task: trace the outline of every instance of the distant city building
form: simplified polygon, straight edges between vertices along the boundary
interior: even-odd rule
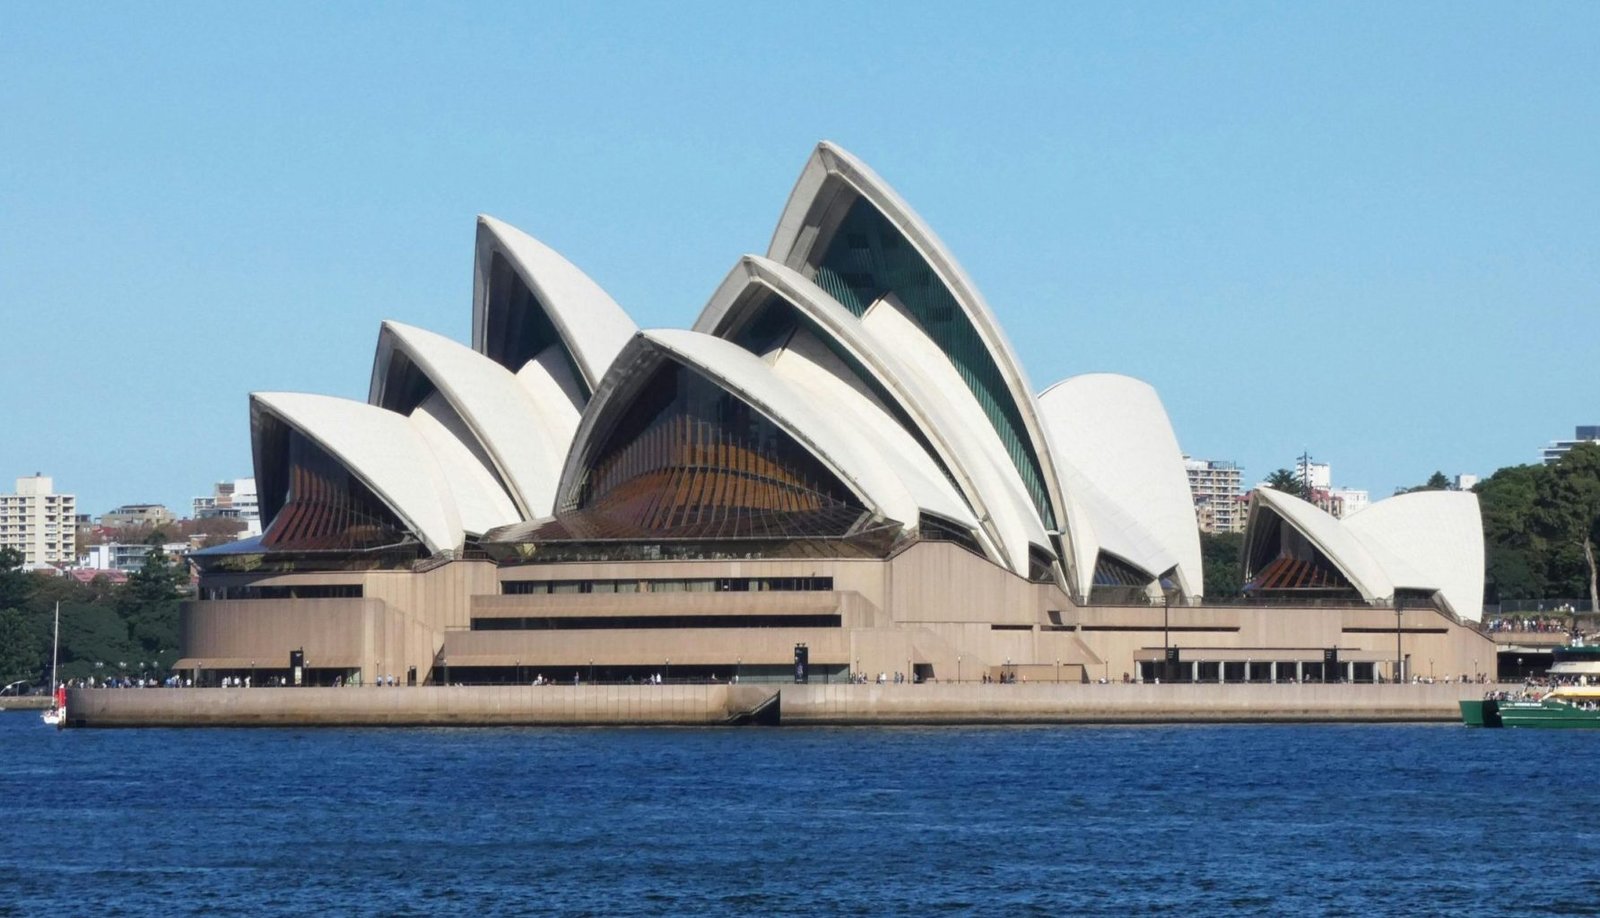
[[[117,529],[142,527],[146,525],[159,526],[174,523],[178,517],[162,504],[130,504],[121,506],[101,516],[101,526]]]
[[[149,553],[154,547],[146,544],[109,542],[104,544],[89,546],[79,558],[79,567],[93,571],[117,571],[128,574],[142,568]],[[175,542],[159,546],[164,553],[175,559],[181,559],[187,556],[191,546],[186,542]]]
[[[75,560],[76,536],[74,522],[76,515],[75,495],[54,493],[52,478],[37,475],[16,479],[16,493],[0,496],[0,547],[13,548],[22,554],[24,568],[41,569],[70,564]]]
[[[1336,488],[1327,489],[1329,507],[1328,512],[1337,518],[1342,518],[1366,508],[1370,502],[1370,496],[1368,491],[1360,489]]]
[[[1584,443],[1595,443],[1600,444],[1600,425],[1576,426],[1574,437],[1569,440],[1556,440],[1541,450],[1541,459],[1543,464],[1548,465],[1554,464],[1564,455],[1577,445]]]
[[[235,519],[246,525],[240,537],[252,537],[261,533],[259,507],[255,478],[251,477],[215,483],[213,495],[193,498],[193,518],[198,520],[218,518]]]
[[[1341,519],[1368,506],[1371,502],[1369,492],[1361,489],[1334,487],[1330,464],[1311,461],[1310,455],[1302,455],[1291,470],[1294,479],[1306,487],[1306,501],[1337,519]],[[1257,487],[1266,487],[1263,481]]]
[[[1470,491],[1475,487],[1479,480],[1479,476],[1472,474],[1463,474],[1456,475],[1453,484],[1453,489],[1460,491]]]
[[[1246,524],[1247,505],[1241,491],[1241,471],[1236,463],[1225,461],[1197,459],[1185,456],[1184,460],[1198,525],[1201,531],[1209,533],[1243,532]]]
[[[1330,464],[1305,461],[1299,461],[1293,470],[1295,479],[1313,490],[1330,490],[1332,486],[1331,468]]]

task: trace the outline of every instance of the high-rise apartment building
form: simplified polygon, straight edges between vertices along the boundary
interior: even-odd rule
[[[213,495],[193,498],[193,519],[223,518],[236,519],[245,524],[243,538],[260,534],[260,512],[255,480],[253,477],[215,483]]]
[[[16,479],[16,492],[0,496],[0,547],[13,548],[22,554],[24,568],[39,569],[74,563],[76,559],[76,496],[54,493],[52,478],[37,475]]]
[[[1582,443],[1600,443],[1600,425],[1575,426],[1575,433],[1573,438],[1569,440],[1556,440],[1541,450],[1541,462],[1546,465],[1553,465],[1563,456],[1574,447]]]
[[[1184,460],[1199,527],[1204,533],[1244,532],[1247,515],[1241,492],[1241,470],[1235,462],[1195,459],[1185,456]]]

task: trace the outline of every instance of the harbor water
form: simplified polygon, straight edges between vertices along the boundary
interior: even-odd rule
[[[1011,914],[1594,914],[1600,905],[1600,872],[1589,866],[1599,833],[1581,801],[1600,733],[1470,730],[1456,725],[1365,725],[944,728],[51,730],[32,712],[0,712],[4,841],[0,846],[0,915],[317,913],[366,914],[962,914],[976,911]],[[1573,852],[1574,861],[1545,860],[1550,850]]]

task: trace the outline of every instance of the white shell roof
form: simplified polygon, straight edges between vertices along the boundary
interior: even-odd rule
[[[915,520],[918,509],[915,498],[881,458],[851,434],[837,426],[773,372],[773,368],[760,358],[723,339],[684,330],[660,329],[641,331],[620,356],[613,373],[618,379],[654,365],[665,356],[683,363],[745,401],[783,429],[833,472],[871,512],[908,524]],[[580,445],[569,454],[558,492],[563,503],[574,497],[598,421],[610,410],[620,386],[610,386],[597,390],[579,429]],[[616,411],[626,407],[617,403]]]
[[[829,420],[860,438],[905,485],[920,510],[926,510],[973,529],[978,527],[977,519],[917,442],[818,338],[802,329],[779,352],[766,356],[775,373],[812,405],[828,405]],[[914,527],[916,517],[903,521]]]
[[[1292,526],[1303,535],[1343,572],[1366,601],[1386,600],[1393,596],[1394,586],[1383,565],[1355,535],[1340,524],[1339,520],[1312,504],[1292,495],[1269,488],[1258,488],[1254,493],[1249,525],[1253,526],[1262,507],[1270,508],[1288,525]]]
[[[395,349],[407,355],[444,396],[466,424],[507,488],[521,518],[531,519],[551,513],[556,483],[579,418],[577,409],[559,389],[532,389],[500,364],[442,335],[396,322],[383,323],[373,372],[370,402],[379,405],[388,364]]]
[[[1460,618],[1476,621],[1482,617],[1485,554],[1481,517],[1477,496],[1471,492],[1421,491],[1398,495],[1375,503],[1343,519],[1342,526],[1370,546],[1375,546],[1402,562],[1419,580],[1407,583],[1404,572],[1392,577],[1396,587],[1438,590],[1448,607]]]
[[[612,362],[637,329],[631,318],[599,285],[561,255],[513,226],[486,215],[478,216],[473,315],[473,349],[485,352],[487,273],[492,252],[501,251],[547,312],[592,393]]]
[[[1099,373],[1076,376],[1055,384],[1038,397],[1057,467],[1063,474],[1063,489],[1082,509],[1068,520],[1075,549],[1080,541],[1096,540],[1101,547],[1156,576],[1176,567],[1179,588],[1193,599],[1203,590],[1202,560],[1192,497],[1181,450],[1156,390],[1145,382],[1127,376]]]
[[[817,145],[790,195],[769,246],[768,257],[792,268],[800,267],[816,244],[816,227],[806,227],[806,219],[823,195],[839,193],[831,179],[842,182],[881,212],[904,236],[940,278],[987,347],[996,366],[1000,369],[1024,426],[1022,433],[1031,440],[1058,523],[1066,514],[1044,429],[1036,414],[1032,389],[1003,331],[985,300],[945,245],[903,198],[867,165],[836,144],[825,141]]]
[[[994,562],[1009,566],[1010,560],[1000,545],[998,533],[987,522],[986,504],[995,498],[983,492],[982,476],[974,476],[966,467],[973,450],[946,441],[953,432],[937,422],[933,400],[921,390],[922,383],[894,357],[892,350],[871,334],[861,322],[821,288],[792,269],[760,256],[743,256],[706,305],[693,330],[723,337],[743,318],[735,308],[756,305],[762,297],[749,293],[766,289],[787,301],[861,366],[883,390],[889,394],[938,455],[957,482],[964,501],[961,515],[950,517],[959,522],[973,521],[979,542]],[[907,441],[889,452],[919,463],[927,453],[908,435]],[[945,486],[949,484],[930,460],[922,473]],[[985,476],[988,472],[988,460],[981,461]],[[900,425],[886,418],[898,430]],[[941,513],[928,504],[925,508]]]
[[[454,549],[464,542],[464,530],[447,482],[423,433],[405,416],[356,401],[320,395],[272,392],[251,394],[252,401],[307,437],[350,470],[433,552]]]
[[[465,533],[479,535],[494,528],[520,521],[521,515],[494,472],[490,461],[464,420],[441,393],[435,391],[410,414],[409,419],[431,449],[447,486]]]
[[[929,413],[946,441],[955,444],[962,457],[961,464],[973,478],[984,498],[990,521],[1006,551],[1011,569],[1024,575],[1029,569],[1028,546],[1032,544],[1048,550],[1052,544],[1018,473],[975,397],[940,349],[892,295],[875,303],[861,320],[866,330],[895,354],[898,361],[931,407]]]
[[[1476,495],[1464,492],[1414,492],[1379,501],[1341,521],[1297,497],[1260,487],[1254,497],[1317,546],[1346,575],[1367,601],[1391,601],[1396,589],[1436,591],[1456,617],[1475,621],[1481,619],[1484,560],[1482,526]],[[1255,525],[1259,506],[1252,505],[1250,527]]]

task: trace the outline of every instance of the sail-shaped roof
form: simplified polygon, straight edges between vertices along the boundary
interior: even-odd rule
[[[1025,374],[985,300],[935,233],[885,181],[863,163],[835,144],[823,141],[810,156],[778,222],[767,256],[816,281],[851,312],[862,316],[885,295],[894,294],[925,331],[980,406],[985,423],[994,430],[1045,528],[1056,530],[1065,514],[1053,465]]]
[[[1093,543],[1157,577],[1173,570],[1178,589],[1189,599],[1196,599],[1204,589],[1198,530],[1182,452],[1156,391],[1145,382],[1117,374],[1096,373],[1073,377],[1053,385],[1039,396],[1040,408],[1050,436],[1056,467],[1064,474],[1063,489],[1084,509],[1076,519],[1068,517],[1074,545]]]
[[[554,250],[512,226],[487,215],[478,216],[474,280],[473,321],[473,347],[516,373],[552,346],[559,346],[562,357],[568,361],[585,397],[596,388],[614,358],[637,329],[631,318],[596,282]]]

